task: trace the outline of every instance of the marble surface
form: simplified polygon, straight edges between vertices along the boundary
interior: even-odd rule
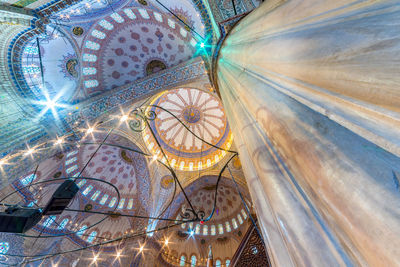
[[[217,70],[220,92],[239,152],[245,174],[272,262],[274,266],[400,266],[400,195],[398,178],[400,173],[399,79],[398,75],[400,6],[398,1],[326,1],[318,0],[294,1],[268,1],[241,21],[231,32],[221,49]]]

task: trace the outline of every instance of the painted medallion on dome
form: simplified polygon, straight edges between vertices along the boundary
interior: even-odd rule
[[[172,19],[164,14],[149,9],[132,7],[123,9],[103,18],[93,25],[83,43],[82,63],[83,67],[83,84],[88,95],[94,94],[127,84],[149,75],[191,59],[195,51],[194,46],[196,42],[189,32]]]
[[[171,165],[178,169],[183,170],[191,171],[208,168],[219,162],[226,155],[225,151],[218,149],[205,143],[201,139],[220,148],[229,149],[232,142],[232,137],[222,105],[219,99],[207,92],[198,89],[190,88],[180,88],[163,92],[152,101],[153,107],[151,108],[157,115],[155,120],[150,122],[151,127],[157,139],[167,156]],[[157,155],[161,161],[163,159],[159,149],[150,130],[146,129],[143,133],[144,140],[152,154]],[[160,105],[163,109],[155,107]],[[184,127],[189,127],[189,131]]]

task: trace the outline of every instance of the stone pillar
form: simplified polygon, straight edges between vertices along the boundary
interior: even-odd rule
[[[395,266],[400,265],[400,74],[400,1],[300,0],[271,0],[264,3],[235,26],[222,46],[217,65],[218,86],[235,139],[272,264],[276,266],[342,266],[346,265]]]

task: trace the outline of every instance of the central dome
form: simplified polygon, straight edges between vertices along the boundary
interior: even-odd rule
[[[219,99],[207,92],[198,89],[190,88],[180,88],[163,92],[152,101],[153,106],[151,108],[157,115],[155,120],[150,122],[151,128],[155,136],[162,147],[169,160],[170,164],[180,170],[192,171],[208,168],[220,161],[225,156],[226,152],[209,145],[199,139],[196,136],[211,144],[224,149],[229,149],[232,142],[232,138],[222,105]],[[157,155],[159,159],[163,160],[161,152],[150,130],[146,129],[143,134],[148,148],[152,154]],[[190,128],[190,132],[185,128]]]

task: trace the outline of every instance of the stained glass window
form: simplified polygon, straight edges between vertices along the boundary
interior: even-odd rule
[[[244,219],[247,219],[247,214],[243,208],[241,211],[241,212],[243,216]]]
[[[50,216],[45,220],[45,222],[43,224],[44,227],[50,227],[52,223],[53,223],[56,218],[56,216],[54,215]]]
[[[223,234],[224,232],[223,225],[221,224],[219,224],[218,227],[219,234]]]
[[[233,218],[232,221],[233,228],[236,229],[238,228],[238,226],[237,222],[235,218]]]
[[[221,267],[221,260],[217,259],[219,260],[216,260],[216,265],[214,266],[218,267]]]
[[[199,224],[197,224],[195,228],[195,234],[198,234],[196,235],[200,234],[201,228]]]
[[[239,223],[242,224],[243,222],[243,220],[240,214],[237,215]]]
[[[124,22],[124,19],[117,13],[113,13],[109,16],[112,18],[118,23],[120,23]]]
[[[0,254],[6,254],[8,252],[9,248],[9,243],[7,242],[0,242]]]
[[[83,69],[83,75],[93,75],[97,73],[97,69],[94,67],[86,67],[84,68]]]
[[[93,187],[94,186],[90,185],[81,193],[86,196],[93,188]]]
[[[82,187],[86,182],[86,181],[87,180],[83,179],[80,181],[79,182],[77,185],[78,187]]]
[[[148,12],[144,9],[139,9],[139,12],[141,16],[145,19],[149,19],[150,18]]]
[[[83,61],[90,62],[96,62],[97,60],[97,56],[92,54],[88,54],[86,53],[84,54],[83,55]]]
[[[77,160],[77,157],[72,157],[74,158],[71,158],[65,162],[66,167],[68,165],[69,165]]]
[[[106,194],[101,198],[100,203],[102,205],[104,205],[108,198],[108,195]]]
[[[37,176],[33,174],[27,176],[21,180],[21,183],[25,186],[29,185],[34,180],[38,177]]]
[[[118,208],[119,209],[123,209],[125,201],[125,198],[122,198],[119,203]]]
[[[156,12],[153,13],[156,20],[160,22],[164,21],[163,20],[163,19],[160,13]]]
[[[180,259],[180,266],[185,266],[185,264],[186,258],[183,254]]]
[[[61,223],[59,225],[58,229],[60,229],[60,230],[65,228],[66,224],[68,223],[69,219],[65,218],[66,219],[63,219]]]
[[[181,28],[180,30],[180,34],[185,38],[187,35],[187,31],[185,29]]]
[[[127,209],[132,209],[133,205],[133,199],[130,199],[127,206]]]
[[[170,19],[168,19],[168,24],[171,28],[175,29],[175,22]]]
[[[100,193],[100,191],[98,190],[91,196],[91,200],[95,201],[99,195]]]
[[[78,169],[78,165],[74,165],[66,169],[67,174],[69,174],[77,169]]]
[[[87,80],[89,81],[85,81],[84,84],[86,88],[90,88],[98,86],[99,84],[97,80]]]
[[[191,258],[191,267],[197,266],[196,265],[196,260],[197,260],[195,255],[192,255]]]
[[[66,157],[70,157],[78,153],[78,151],[76,150],[74,151],[72,151],[67,154]]]
[[[77,236],[82,237],[82,236],[85,232],[87,228],[87,226],[85,225],[83,226],[82,226],[80,230],[76,233]]]
[[[211,225],[211,235],[216,235],[216,229],[215,225]]]
[[[92,41],[86,41],[85,46],[87,48],[93,50],[99,50],[100,46],[101,45],[97,43]]]
[[[225,263],[226,267],[229,267],[230,263],[230,260],[228,258]]]
[[[226,228],[227,232],[231,232],[231,227],[229,221],[226,221]]]
[[[109,205],[110,208],[114,207],[115,203],[116,203],[117,199],[116,197],[113,197],[110,202]]]
[[[92,243],[95,238],[97,234],[97,232],[96,231],[92,231],[89,236],[87,240],[87,242]]]
[[[98,30],[93,30],[91,33],[92,36],[99,39],[104,39],[106,36],[106,34]]]
[[[102,19],[99,23],[100,26],[107,30],[112,30],[114,28],[113,24],[112,24],[106,20],[104,19]]]
[[[205,225],[203,227],[203,235],[208,235],[208,227],[209,226]]]
[[[125,9],[123,10],[127,16],[131,19],[136,19],[136,15],[133,13],[131,9]]]

